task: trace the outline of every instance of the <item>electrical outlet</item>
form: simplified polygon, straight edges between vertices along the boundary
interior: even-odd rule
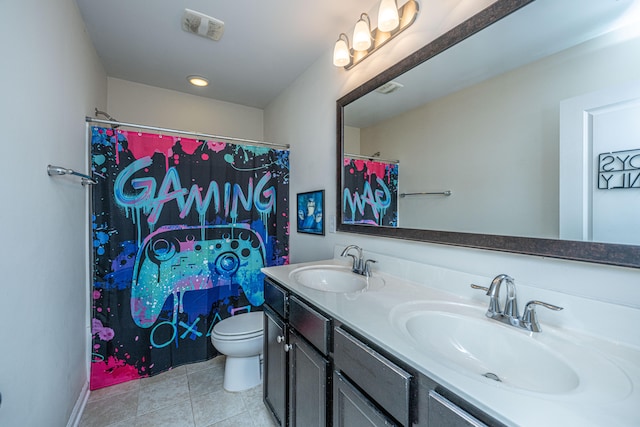
[[[330,233],[335,233],[336,231],[336,217],[335,215],[331,215],[330,217],[330,221],[329,228]]]

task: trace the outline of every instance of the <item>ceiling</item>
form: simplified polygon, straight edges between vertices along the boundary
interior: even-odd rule
[[[208,1],[188,0],[180,2],[173,0],[112,0],[106,1],[76,0],[87,29],[108,76],[158,87],[262,109],[325,53],[331,51],[339,33],[351,31],[361,12],[368,12],[377,3],[373,0],[333,0],[311,1],[279,0],[212,0]],[[183,31],[180,24],[185,7],[213,17],[225,23],[224,35],[217,42]],[[207,88],[195,88],[186,81],[187,75],[199,74],[211,81]]]

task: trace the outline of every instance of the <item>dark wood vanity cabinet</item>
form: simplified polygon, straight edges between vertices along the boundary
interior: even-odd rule
[[[389,425],[411,426],[415,417],[412,405],[415,392],[416,378],[413,374],[392,361],[361,338],[356,336],[342,327],[335,327],[334,332],[334,361],[336,374],[333,421],[335,425],[349,426],[354,425],[372,426]]]
[[[288,388],[289,344],[287,319],[288,315],[288,293],[269,280],[265,278],[264,287],[265,302],[263,307],[264,319],[263,371],[263,400],[277,425],[284,427],[288,425]]]
[[[323,427],[331,424],[327,421],[330,390],[329,390],[331,366],[329,358],[331,319],[297,297],[290,294],[267,278],[265,284],[265,329],[263,390],[265,404],[271,412],[276,423],[281,426]]]
[[[289,426],[327,426],[327,393],[328,375],[330,371],[328,359],[316,350],[291,329],[289,338],[291,343],[289,375]]]
[[[267,278],[265,284],[264,370],[263,375],[264,401],[277,424],[282,427],[310,427],[314,426],[357,427],[403,426],[408,427],[454,427],[505,426],[414,369],[405,365],[363,337],[333,319],[306,301]]]
[[[264,306],[264,340],[263,363],[263,399],[266,405],[271,412],[277,424],[281,426],[286,426],[287,404],[287,377],[288,357],[284,347],[287,334],[284,322],[277,314]]]

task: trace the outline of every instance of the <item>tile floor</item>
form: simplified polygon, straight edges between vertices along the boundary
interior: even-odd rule
[[[208,361],[179,367],[150,378],[145,378],[93,391],[91,393],[79,423],[80,427],[226,427],[236,426],[258,427],[276,427],[262,402],[262,385],[243,392],[231,393],[223,389],[224,356],[219,356]]]

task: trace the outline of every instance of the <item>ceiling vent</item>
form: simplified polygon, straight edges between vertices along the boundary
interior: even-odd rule
[[[399,83],[394,81],[390,81],[376,89],[375,91],[382,94],[389,94],[405,86]]]
[[[211,39],[211,40],[218,41],[222,37],[224,30],[224,22],[217,19],[189,9],[185,9],[182,19],[182,29],[187,32]]]

